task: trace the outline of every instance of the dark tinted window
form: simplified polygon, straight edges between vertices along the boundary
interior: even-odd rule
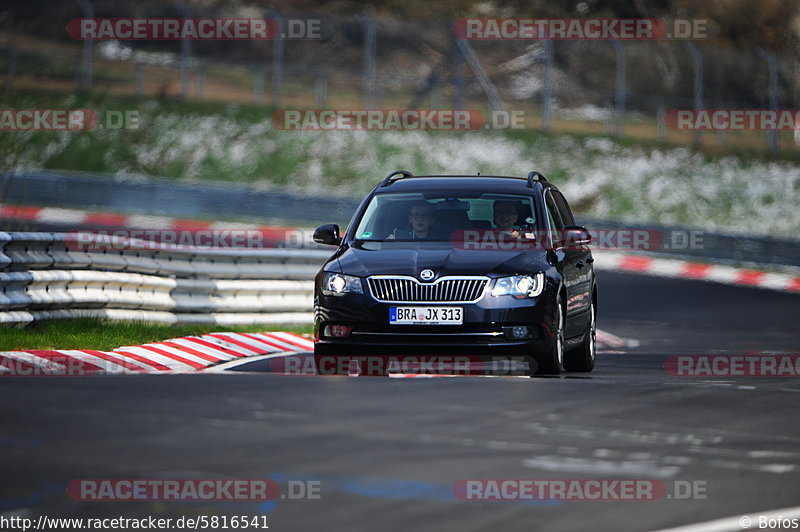
[[[516,216],[503,219],[517,229],[529,231],[535,230],[536,215],[532,196],[489,192],[462,194],[447,191],[443,192],[386,193],[375,195],[368,204],[356,228],[355,239],[365,241],[411,241],[420,240],[448,242],[453,234],[459,231],[476,229],[487,230],[497,228],[500,220],[496,215],[514,209]],[[427,232],[419,239],[420,230]]]
[[[558,207],[553,194],[549,189],[545,194],[545,202],[548,213],[548,217],[550,221],[551,230],[560,231],[565,225],[559,208]]]
[[[575,221],[572,213],[566,201],[566,200],[560,192],[551,189],[550,194],[552,195],[561,217],[562,222],[564,226],[575,225]]]

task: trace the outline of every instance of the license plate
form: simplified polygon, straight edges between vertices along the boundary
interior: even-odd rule
[[[462,307],[442,307],[417,306],[413,307],[390,307],[389,320],[389,324],[426,325],[459,325],[463,323],[463,311]]]

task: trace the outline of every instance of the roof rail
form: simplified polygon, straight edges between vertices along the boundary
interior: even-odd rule
[[[537,171],[530,171],[527,177],[528,183],[528,188],[533,188],[533,180],[548,182],[544,175]]]
[[[415,176],[412,173],[404,170],[398,170],[388,175],[384,180],[380,186],[385,187],[389,185],[393,180],[392,178],[395,176],[400,175],[404,178],[411,178]]]
[[[410,172],[403,170],[398,170],[390,174],[381,182],[380,187],[385,187],[397,180],[404,178],[409,178],[418,177]],[[547,182],[546,176],[537,171],[531,171],[527,176],[527,184],[528,188],[533,188],[533,181]],[[482,177],[479,172],[476,176],[458,175],[442,175],[418,176],[421,177]],[[514,176],[498,176],[517,179],[525,179],[525,178]]]

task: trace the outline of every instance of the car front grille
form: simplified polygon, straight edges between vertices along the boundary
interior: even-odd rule
[[[489,279],[485,277],[443,277],[431,283],[421,283],[413,277],[401,276],[370,276],[367,281],[373,297],[378,301],[393,303],[411,303],[415,302],[434,303],[471,303],[479,300],[483,295]]]

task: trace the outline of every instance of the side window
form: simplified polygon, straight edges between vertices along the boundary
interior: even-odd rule
[[[561,237],[564,224],[563,223],[560,214],[553,197],[553,194],[549,190],[545,192],[545,203],[550,225],[550,237],[555,246],[560,246],[562,239]]]
[[[557,231],[561,231],[564,226],[559,210],[553,196],[552,191],[548,190],[545,194],[546,206],[551,230]]]
[[[559,214],[560,212],[562,222],[564,226],[575,225],[575,221],[572,213],[565,199],[561,193],[556,191],[552,191],[550,192],[558,208]]]

